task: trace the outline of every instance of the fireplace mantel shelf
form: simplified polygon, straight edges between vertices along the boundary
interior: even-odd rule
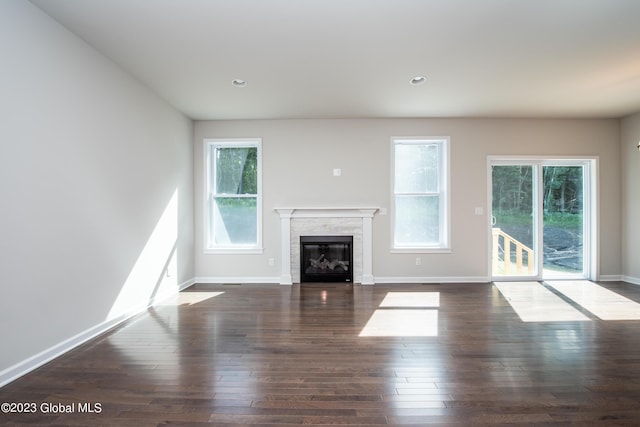
[[[273,209],[280,214],[281,224],[281,270],[280,283],[284,285],[292,285],[291,262],[291,221],[300,218],[360,218],[361,222],[362,238],[362,271],[361,284],[374,285],[372,270],[372,219],[379,207],[361,206],[356,206],[344,207],[346,206],[314,207],[302,206],[300,207],[278,207]]]
[[[274,209],[279,213],[281,217],[285,216],[306,217],[372,217],[379,208],[378,207],[360,206],[347,207],[341,206],[343,207],[278,207]]]

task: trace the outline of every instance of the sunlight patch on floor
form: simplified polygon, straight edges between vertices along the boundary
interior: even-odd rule
[[[362,337],[432,337],[438,335],[438,310],[394,309],[378,309],[373,314],[359,335]]]
[[[589,321],[590,319],[538,282],[495,282],[494,284],[499,290],[515,311],[523,322],[542,322],[565,321]]]
[[[577,280],[575,281],[545,281],[545,283],[583,307],[596,316],[603,320],[640,320],[640,304],[616,293],[595,283],[584,280]]]
[[[170,306],[189,305],[193,305],[207,300],[219,296],[225,292],[181,292],[155,305],[158,306]]]
[[[429,337],[438,336],[438,310],[433,308],[440,307],[440,292],[388,292],[379,306],[374,312],[358,336],[365,337]]]
[[[399,308],[404,307],[406,308],[411,307],[439,307],[440,303],[440,292],[388,292],[379,307],[395,307]]]

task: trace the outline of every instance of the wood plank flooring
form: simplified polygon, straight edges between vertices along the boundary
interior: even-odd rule
[[[0,413],[1,425],[233,426],[410,425],[640,425],[640,320],[605,321],[548,287],[589,319],[581,321],[543,321],[523,322],[502,294],[492,284],[385,285],[308,284],[291,286],[265,285],[195,285],[173,300],[156,307],[0,389],[0,402],[36,403],[35,413]],[[393,327],[386,331],[384,321],[375,330],[380,336],[360,336],[374,313],[383,316],[416,310],[426,314],[424,326],[434,333],[414,337],[416,328]],[[602,286],[639,303],[640,286],[610,282]],[[403,305],[401,292],[431,293],[425,298]],[[390,292],[394,294],[390,304],[379,305]],[[72,409],[71,413],[59,413],[61,409]]]

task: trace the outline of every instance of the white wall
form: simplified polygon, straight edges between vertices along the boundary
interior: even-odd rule
[[[640,163],[640,153],[637,147],[640,142],[640,113],[623,119],[621,123],[621,160],[622,182],[622,272],[624,280],[640,285]]]
[[[179,285],[193,277],[192,122],[27,1],[1,1],[0,6],[0,186],[0,326],[0,384],[122,318],[132,311],[145,306],[155,296],[176,290]]]
[[[619,120],[424,119],[365,119],[355,120],[200,121],[195,123],[194,141],[195,227],[195,265],[197,277],[214,281],[237,277],[256,281],[278,279],[280,262],[279,218],[272,208],[280,206],[366,205],[390,208],[390,137],[395,136],[451,136],[452,254],[422,255],[422,266],[415,266],[415,254],[390,254],[391,232],[390,216],[374,216],[374,276],[379,280],[425,279],[479,280],[488,279],[487,216],[475,216],[475,207],[487,208],[487,155],[520,155],[599,156],[600,176],[601,276],[620,276],[620,134]],[[264,231],[264,255],[204,255],[203,183],[203,139],[207,137],[263,137]],[[342,177],[332,177],[333,168],[342,168]],[[275,266],[269,266],[268,258],[276,258]]]

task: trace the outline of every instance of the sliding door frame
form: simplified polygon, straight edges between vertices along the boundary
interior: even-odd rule
[[[543,268],[544,262],[541,249],[543,244],[543,201],[542,192],[544,187],[542,170],[544,166],[582,166],[584,171],[583,180],[583,249],[584,253],[583,264],[583,276],[577,275],[571,278],[580,278],[592,280],[597,280],[599,276],[599,243],[598,160],[598,156],[503,156],[493,155],[487,157],[487,225],[487,268],[492,281],[519,280],[543,280]],[[521,277],[515,276],[495,276],[493,270],[492,254],[493,248],[492,224],[493,212],[492,166],[509,166],[518,165],[531,166],[535,168],[536,186],[536,192],[533,196],[533,202],[536,206],[533,219],[536,233],[534,246],[536,262],[536,270],[534,275]]]

